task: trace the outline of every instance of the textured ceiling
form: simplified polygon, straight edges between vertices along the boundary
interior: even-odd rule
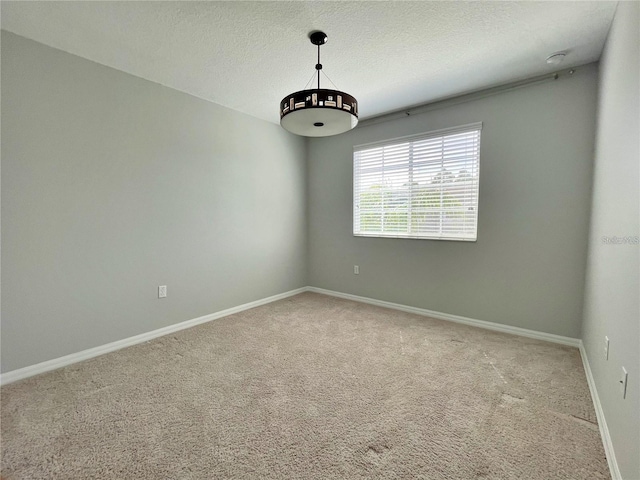
[[[314,72],[316,49],[307,38],[308,31],[323,29],[330,39],[321,51],[324,70],[338,88],[356,96],[360,104],[361,119],[463,93],[554,71],[545,61],[547,56],[560,50],[569,52],[561,68],[592,62],[599,58],[617,2],[422,2],[308,1],[286,2],[162,2],[148,1],[114,2],[87,1],[1,2],[2,28],[71,53],[272,122],[278,122],[278,102],[287,94],[304,88]],[[322,86],[330,86],[324,77]]]

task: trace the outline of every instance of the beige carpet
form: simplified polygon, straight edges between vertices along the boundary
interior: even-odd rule
[[[477,329],[311,293],[306,293],[1,388],[2,476],[7,479],[220,479],[224,478],[297,479],[478,479],[609,479],[608,469],[578,349]]]

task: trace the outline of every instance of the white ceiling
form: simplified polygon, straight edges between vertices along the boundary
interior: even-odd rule
[[[2,28],[68,52],[269,121],[278,123],[278,102],[289,93],[303,89],[315,70],[316,49],[307,38],[308,31],[323,29],[330,39],[321,51],[324,70],[338,88],[355,96],[359,102],[361,119],[459,94],[550,72],[555,68],[544,63],[547,56],[560,50],[568,53],[562,69],[598,60],[616,7],[616,2],[450,2],[366,1],[224,2],[87,1],[1,2]],[[324,77],[322,86],[331,87]]]

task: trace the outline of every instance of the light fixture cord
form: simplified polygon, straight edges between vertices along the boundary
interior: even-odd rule
[[[318,46],[318,59],[317,64],[320,65],[320,43]],[[320,72],[319,68],[317,72],[318,74],[318,91],[320,88]],[[321,66],[320,67],[321,69]]]
[[[312,84],[316,75],[317,75],[317,71],[314,71],[314,72],[308,81],[305,85],[304,90],[307,90],[307,87],[312,87]]]
[[[333,86],[337,91],[338,89],[338,87],[337,86],[323,70],[322,73]]]

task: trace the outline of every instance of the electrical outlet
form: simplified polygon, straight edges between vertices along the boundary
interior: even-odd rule
[[[359,267],[358,265],[354,265],[354,274],[358,275],[359,273]]]
[[[605,360],[608,360],[609,354],[609,340],[608,336],[605,336],[604,347],[604,352]]]
[[[622,396],[623,399],[626,398],[627,384],[628,374],[625,368],[623,366],[622,368],[622,372],[620,382],[620,392]]]
[[[163,286],[159,286],[158,289],[158,298],[163,298],[167,297],[167,286],[165,285]]]

